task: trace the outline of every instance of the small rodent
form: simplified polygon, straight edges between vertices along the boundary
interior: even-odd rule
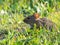
[[[34,26],[34,24],[36,24],[36,28],[39,28],[40,30],[40,25],[43,29],[44,28],[48,30],[52,30],[52,28],[55,28],[55,23],[54,23],[50,20],[46,18],[39,18],[39,14],[37,13],[35,13],[31,16],[26,17],[23,21],[31,26],[32,29]]]

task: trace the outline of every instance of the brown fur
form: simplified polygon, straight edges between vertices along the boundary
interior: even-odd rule
[[[36,27],[40,29],[40,27],[44,28],[48,30],[52,30],[52,28],[55,28],[55,24],[50,20],[46,18],[39,18],[39,17],[38,13],[35,13],[34,15],[26,17],[23,21],[31,26],[31,28],[33,28],[35,23],[36,25]]]

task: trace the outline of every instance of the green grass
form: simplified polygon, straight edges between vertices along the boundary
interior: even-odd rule
[[[11,0],[13,1],[7,0],[3,0],[5,1],[1,0],[0,4],[1,6],[0,7],[0,11],[1,13],[1,10],[7,11],[7,14],[3,13],[5,14],[0,13],[0,26],[0,30],[7,30],[8,34],[3,34],[5,35],[5,39],[1,40],[0,41],[0,45],[60,45],[60,2],[55,0],[49,0],[51,1],[47,0],[46,1],[42,0],[35,0],[37,1],[29,0],[30,1],[24,0],[25,1],[21,0]],[[39,11],[37,9],[39,8],[40,12],[38,13],[42,16],[39,17],[46,17],[54,22],[57,26],[58,30],[57,31],[53,29],[53,31],[52,32],[48,30],[40,28],[42,29],[39,30],[34,27],[34,29],[30,29],[29,25],[27,25],[27,24],[23,22],[23,19],[27,16],[32,15],[34,12]],[[47,1],[47,5],[46,3]]]
[[[4,18],[3,15],[0,16],[1,19],[2,19],[0,24],[1,24],[0,30],[7,30],[8,31],[8,34],[6,35],[6,38],[2,40],[0,40],[0,43],[1,45],[57,45],[60,44],[60,30],[57,31],[54,31],[54,30],[51,32],[49,30],[41,29],[39,30],[34,27],[35,28],[30,30],[29,26],[23,22],[24,16],[21,14],[20,15],[13,15],[13,18],[11,17],[9,18],[9,16],[8,15],[4,15]],[[57,22],[59,22],[59,20],[58,20],[59,18],[58,18],[59,16],[56,16],[56,17],[58,17],[56,18],[57,21],[55,21],[55,23],[57,24],[58,27],[59,27],[60,23],[58,25]],[[50,17],[51,19],[54,22],[55,19],[55,14],[54,17],[50,17],[49,15],[48,18]],[[20,17],[22,17],[20,18]],[[9,19],[11,19],[9,20]],[[57,14],[58,15],[58,14]],[[6,17],[7,16],[7,17]],[[3,17],[3,18],[2,18]],[[53,19],[54,18],[54,19]],[[58,18],[58,19],[57,18]],[[59,28],[58,29],[59,29]],[[58,31],[59,31],[59,32]]]

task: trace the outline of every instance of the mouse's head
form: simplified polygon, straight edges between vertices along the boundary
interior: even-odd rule
[[[26,17],[23,21],[28,24],[33,23],[37,20],[36,19],[40,18],[39,17],[39,14],[38,13],[34,13],[33,15]]]
[[[34,13],[33,15],[27,17],[23,20],[25,23],[31,25],[29,26],[34,26],[34,24],[35,24],[37,20],[35,20],[39,18],[39,14],[38,13]]]
[[[31,16],[26,17],[23,21],[26,23],[31,25],[35,23],[35,17],[33,15]]]

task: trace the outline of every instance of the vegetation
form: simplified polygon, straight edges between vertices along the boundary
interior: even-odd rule
[[[2,38],[4,36],[4,37],[5,38],[0,40],[0,45],[60,45],[60,0],[0,0],[0,34],[0,38]],[[32,15],[33,13],[37,12],[40,14],[40,17],[46,17],[53,21],[57,26],[58,30],[56,32],[53,28],[53,30],[51,33],[49,30],[43,29],[42,28],[39,30],[34,27],[34,29],[30,29],[30,26],[24,23],[23,20],[26,16]],[[8,31],[7,32],[6,34],[2,33],[1,32],[3,30],[4,33],[5,31],[4,30]],[[3,34],[5,35],[2,35],[1,37],[1,34]]]

